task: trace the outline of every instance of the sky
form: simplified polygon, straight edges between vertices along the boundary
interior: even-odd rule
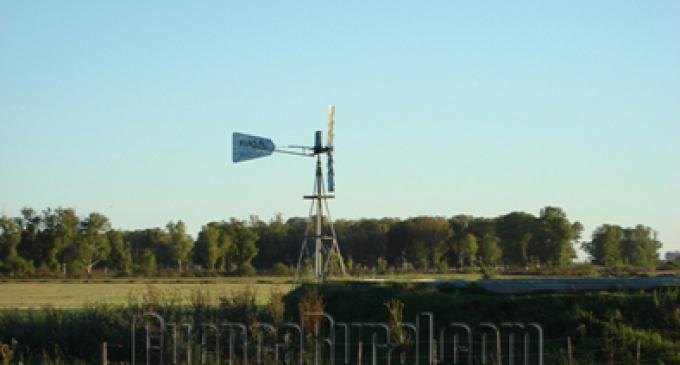
[[[396,217],[467,214],[493,217],[520,210],[538,215],[543,206],[557,206],[584,225],[583,240],[600,224],[647,225],[658,231],[664,252],[680,248],[680,1],[431,1],[427,2],[377,1],[310,2],[237,1],[0,1],[0,215],[19,216],[21,208],[74,207],[83,216],[95,210],[108,216],[116,228],[134,229],[164,226],[169,220],[184,220],[194,235],[204,223],[236,217],[306,216],[310,206],[301,197],[313,191],[314,159],[280,154],[238,164],[231,163],[231,133],[235,131],[271,137],[277,145],[313,144],[314,131],[326,129],[326,106],[336,104],[335,152],[336,198],[329,204],[333,218]]]

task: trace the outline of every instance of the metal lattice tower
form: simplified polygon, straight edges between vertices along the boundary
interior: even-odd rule
[[[322,281],[335,274],[347,275],[340,250],[327,201],[335,196],[326,194],[323,178],[320,155],[317,155],[317,160],[313,195],[304,196],[304,199],[312,200],[309,212],[309,218],[306,231],[306,235],[302,242],[294,281],[299,282],[308,270],[309,265],[313,270],[313,278],[317,281]]]

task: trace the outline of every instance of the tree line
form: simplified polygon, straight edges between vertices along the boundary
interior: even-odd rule
[[[164,227],[135,230],[114,229],[107,216],[94,212],[80,218],[72,208],[45,209],[41,213],[25,207],[19,217],[0,216],[0,272],[7,275],[23,275],[39,273],[88,274],[95,270],[119,274],[155,275],[161,270],[192,274],[206,272],[247,275],[259,272],[287,273],[296,265],[301,244],[308,229],[307,219],[296,217],[285,220],[279,215],[266,222],[253,215],[247,220],[233,219],[205,224],[195,239],[186,232],[186,225],[181,221],[171,221]],[[590,241],[580,242],[583,226],[577,221],[571,222],[561,208],[549,206],[541,209],[538,216],[523,212],[514,212],[493,218],[458,215],[451,217],[423,216],[405,219],[388,218],[376,219],[339,220],[334,222],[339,244],[347,266],[352,271],[442,271],[482,266],[499,267],[563,266],[572,263],[576,256],[575,246],[579,244],[591,257],[594,264],[609,266],[627,265],[651,269],[655,267],[661,245],[654,230],[643,225],[628,228],[605,224],[595,230]]]

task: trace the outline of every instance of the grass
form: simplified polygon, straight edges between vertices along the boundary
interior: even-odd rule
[[[271,292],[276,291],[284,294],[292,290],[293,286],[290,276],[254,276],[250,277],[195,277],[125,278],[70,279],[0,279],[0,309],[38,309],[47,306],[64,309],[76,309],[92,303],[105,303],[115,305],[126,304],[130,295],[141,295],[150,284],[162,291],[175,291],[184,303],[188,303],[192,291],[201,288],[208,288],[212,298],[229,297],[247,287],[254,289],[257,294],[257,299],[260,304],[265,303]],[[478,272],[466,273],[430,274],[423,273],[374,275],[361,278],[355,277],[348,279],[375,279],[394,282],[401,282],[434,279],[460,279],[472,281],[482,279],[482,274]],[[556,278],[569,277],[569,275],[538,276],[534,275],[508,275],[498,274],[494,279]]]
[[[271,292],[276,291],[283,293],[290,291],[293,286],[288,277],[253,277],[251,278],[183,278],[175,279],[171,278],[71,280],[9,280],[0,282],[0,309],[36,309],[47,307],[66,309],[80,308],[93,303],[105,303],[115,305],[127,304],[130,296],[139,296],[146,292],[150,285],[163,292],[175,291],[184,303],[189,303],[192,292],[197,289],[207,289],[211,294],[212,298],[227,297],[248,287],[254,289],[257,295],[257,301],[262,304],[266,302]]]
[[[284,294],[294,288],[290,277],[260,276],[252,277],[207,277],[167,278],[109,278],[87,279],[6,279],[0,280],[0,309],[39,309],[45,307],[65,309],[77,309],[93,303],[105,303],[115,305],[127,304],[130,295],[136,296],[145,292],[150,285],[162,291],[176,291],[183,302],[188,304],[192,291],[201,288],[207,288],[211,294],[212,298],[227,297],[248,287],[253,288],[257,294],[257,299],[260,304],[264,304],[273,290]],[[405,281],[417,279],[456,279],[477,280],[481,278],[481,274],[416,274],[375,276],[374,278],[392,281]]]

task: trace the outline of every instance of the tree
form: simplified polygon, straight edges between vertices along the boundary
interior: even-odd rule
[[[0,271],[4,272],[20,274],[29,273],[33,271],[33,262],[25,259],[18,254],[17,248],[21,241],[22,235],[22,227],[14,221],[4,216],[0,218]]]
[[[232,272],[238,268],[236,262],[236,258],[237,252],[236,247],[234,244],[233,237],[223,228],[225,227],[220,227],[220,234],[218,238],[218,258],[221,259],[220,269],[228,272]]]
[[[112,230],[110,221],[103,214],[91,213],[81,220],[71,208],[44,209],[39,215],[31,208],[23,208],[19,217],[0,219],[0,272],[24,274],[37,270],[44,272],[63,270],[91,272],[97,266],[124,272],[154,273],[159,267],[185,269],[190,261],[208,270],[248,274],[260,270],[268,270],[278,263],[275,272],[283,272],[282,267],[293,267],[297,262],[301,241],[310,227],[306,218],[291,218],[284,222],[279,214],[267,223],[254,216],[244,222],[235,219],[203,225],[194,245],[183,221],[170,222],[164,227],[130,231]],[[340,220],[335,222],[335,230],[349,269],[359,273],[368,272],[372,267],[383,273],[388,267],[406,270],[445,270],[450,266],[483,265],[508,265],[525,266],[531,262],[552,265],[568,264],[575,255],[573,245],[579,239],[583,228],[579,222],[570,222],[561,208],[547,206],[536,216],[522,212],[513,212],[493,219],[459,215],[447,219],[424,216],[402,220],[386,218],[380,219]],[[614,225],[602,225],[593,232],[591,241],[582,243],[583,249],[590,254],[594,263],[608,266],[627,265],[651,269],[655,267],[661,245],[652,229],[641,224],[627,229]]]
[[[467,264],[469,266],[474,264],[478,249],[477,239],[473,234],[467,233],[459,243],[458,254],[459,264],[460,268]]]
[[[139,263],[145,250],[149,250],[154,256],[156,261],[156,265],[165,268],[174,267],[177,263],[171,253],[170,242],[170,234],[164,229],[156,227],[154,228],[124,232],[124,240],[128,245],[135,263]]]
[[[353,221],[343,220],[336,222],[335,227],[341,252],[352,252],[352,256],[354,261],[363,265],[371,267],[376,267],[378,258],[386,256],[387,246],[387,233],[396,220],[391,219],[362,219],[357,221]]]
[[[290,266],[296,267],[302,241],[304,239],[307,228],[307,224],[308,220],[306,218],[296,217],[292,217],[286,220],[287,232],[287,237],[285,241],[285,248],[283,249],[284,253],[281,258],[283,262]]]
[[[661,247],[661,243],[656,238],[656,233],[650,228],[642,225],[638,225],[633,228],[628,228],[623,230],[623,237],[620,244],[621,254],[624,263],[628,265],[650,269],[654,269],[658,258],[658,251]]]
[[[107,237],[110,244],[111,250],[109,257],[108,264],[114,269],[124,273],[129,273],[132,271],[133,265],[132,255],[129,247],[125,244],[123,232],[116,230],[109,230],[107,233]]]
[[[537,224],[533,240],[529,248],[530,256],[534,256],[542,263],[550,265],[564,265],[570,263],[576,255],[573,245],[580,237],[581,232],[583,228],[579,222],[571,223],[567,220],[565,212],[561,208],[549,207],[542,208]]]
[[[79,238],[79,229],[80,221],[76,214],[75,210],[68,208],[57,208],[56,210],[46,209],[43,213],[42,221],[45,228],[39,233],[40,241],[43,246],[43,255],[41,260],[41,265],[55,270],[59,270],[60,266],[64,269],[64,275],[66,265],[73,247]]]
[[[258,250],[258,255],[254,258],[253,263],[255,267],[262,270],[272,268],[275,263],[280,263],[283,257],[287,256],[285,251],[287,247],[286,241],[288,237],[288,227],[283,221],[281,215],[278,215],[267,224],[259,220],[252,228],[259,237],[256,242],[256,246]]]
[[[507,265],[525,267],[529,261],[529,246],[533,237],[533,233],[536,228],[537,223],[537,219],[534,215],[523,212],[513,212],[496,218],[496,233],[500,241],[500,245],[503,256],[503,263]]]
[[[252,264],[253,258],[257,255],[258,251],[255,243],[258,239],[258,235],[243,222],[232,218],[229,222],[222,223],[222,228],[226,234],[230,237],[233,242],[227,255],[227,259],[235,264],[235,268],[241,273],[248,274],[254,271]]]
[[[448,242],[447,259],[449,266],[457,266],[461,269],[463,266],[463,256],[462,251],[463,241],[468,233],[470,233],[469,228],[471,223],[474,219],[474,217],[467,215],[456,215],[447,220],[452,230],[453,236]]]
[[[182,273],[182,262],[186,262],[193,245],[193,241],[190,235],[186,234],[186,227],[183,221],[179,220],[177,223],[169,222],[166,227],[169,234],[169,240],[168,244],[169,248],[169,253],[172,259],[177,262],[178,271]]]
[[[137,271],[145,275],[152,275],[156,274],[157,270],[157,264],[156,257],[153,252],[149,249],[144,249],[141,253],[137,265]]]
[[[19,256],[29,258],[42,270],[59,270],[61,265],[65,262],[64,250],[75,243],[78,236],[78,228],[79,220],[74,210],[61,208],[55,210],[47,209],[43,211],[41,216],[36,214],[32,208],[22,208],[21,217],[14,219],[22,227],[21,242],[18,247]]]
[[[388,233],[388,239],[389,245],[388,253],[392,254],[386,258],[395,266],[399,266],[401,260],[398,253],[403,253],[406,260],[414,264],[417,269],[426,269],[434,267],[438,267],[440,262],[448,249],[448,244],[453,236],[453,231],[446,220],[440,217],[417,217],[396,223],[392,225]]]
[[[656,239],[656,233],[650,228],[643,225],[638,225],[633,228],[623,228],[617,225],[612,225],[606,224],[599,227],[594,231],[590,242],[584,242],[582,247],[591,257],[593,263],[610,267],[621,265],[628,265],[650,269],[655,267],[658,256],[658,251],[661,247],[661,243]]]
[[[475,218],[469,215],[458,215],[451,217],[448,221],[450,226],[455,233],[462,237],[468,232],[469,227],[475,219]]]
[[[499,264],[502,253],[499,245],[500,241],[496,235],[496,222],[494,219],[482,218],[475,218],[468,224],[467,231],[474,234],[478,248],[477,253],[477,257],[480,264],[487,265],[494,265]]]
[[[215,264],[220,254],[219,242],[221,231],[219,227],[216,223],[210,223],[203,226],[199,234],[196,242],[193,248],[193,258],[195,262],[212,271],[215,271]]]
[[[94,266],[103,261],[108,259],[111,249],[106,232],[111,229],[111,224],[107,217],[99,213],[93,212],[86,219],[81,222],[80,228],[79,237],[70,248],[70,256],[72,264],[76,267],[83,266],[89,275]]]
[[[53,246],[53,251],[62,263],[66,263],[66,255],[65,250],[75,244],[79,236],[78,226],[79,228],[80,221],[74,209],[67,208],[65,209],[58,208],[56,211],[57,219],[56,223],[55,242]]]
[[[59,265],[55,262],[51,262],[50,257],[50,249],[49,244],[42,239],[41,234],[41,230],[43,223],[42,217],[36,214],[32,208],[24,207],[21,211],[21,217],[14,220],[20,227],[20,238],[17,248],[17,253],[16,257],[27,257],[32,259],[37,266],[55,270]]]
[[[479,241],[479,248],[477,254],[481,263],[485,265],[498,265],[500,261],[503,254],[499,245],[500,241],[498,237],[490,233],[486,233]]]
[[[14,221],[4,216],[0,218],[0,260],[5,261],[8,257],[17,256],[17,249],[22,237],[22,227]]]
[[[621,243],[623,239],[622,229],[621,226],[605,224],[599,227],[593,232],[591,241],[582,243],[582,247],[591,257],[593,263],[610,267],[620,265],[624,262],[621,256]]]

